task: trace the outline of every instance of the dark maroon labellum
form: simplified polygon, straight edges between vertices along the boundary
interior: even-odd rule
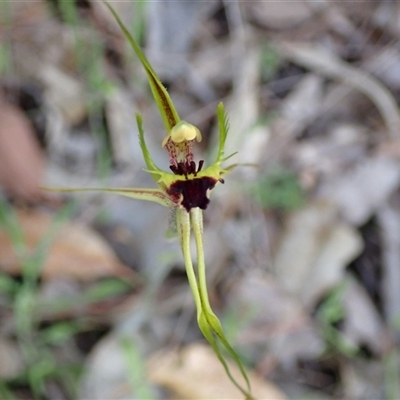
[[[181,204],[188,212],[193,208],[198,207],[204,210],[206,209],[210,201],[207,195],[208,190],[213,189],[218,181],[216,179],[209,177],[200,177],[202,178],[197,178],[185,180],[179,180],[173,183],[170,187],[167,192],[170,196],[179,198],[181,194],[183,197]]]

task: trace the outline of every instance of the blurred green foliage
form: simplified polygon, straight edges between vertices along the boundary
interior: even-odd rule
[[[305,193],[300,184],[296,175],[291,171],[282,167],[278,167],[270,171],[259,177],[255,184],[250,188],[250,193],[253,197],[263,208],[282,211],[291,211],[300,208],[305,204],[306,198]]]
[[[326,352],[339,353],[350,358],[357,356],[359,352],[359,348],[348,340],[341,332],[338,326],[344,319],[346,315],[343,303],[343,296],[349,284],[349,282],[345,280],[330,291],[330,293],[326,296],[318,307],[316,315],[326,347]]]
[[[278,70],[282,61],[281,56],[275,51],[271,45],[267,42],[262,45],[261,50],[261,78],[263,82],[268,81],[272,79]]]
[[[14,209],[5,200],[0,197],[0,229],[7,234],[17,255],[21,268],[21,276],[16,279],[0,271],[0,307],[12,313],[15,329],[14,335],[21,350],[26,367],[19,376],[6,380],[0,380],[0,399],[13,399],[12,388],[21,386],[28,387],[35,400],[46,398],[46,383],[50,380],[56,380],[66,392],[70,398],[76,398],[78,377],[82,371],[82,366],[75,362],[66,362],[61,365],[54,351],[57,347],[62,346],[76,334],[86,330],[88,326],[85,317],[58,321],[42,326],[42,321],[50,319],[52,315],[84,307],[96,302],[105,300],[126,292],[131,289],[131,285],[119,279],[106,279],[90,286],[79,295],[61,297],[55,300],[44,300],[40,291],[40,280],[41,272],[51,245],[58,230],[71,216],[74,210],[74,206],[70,204],[60,210],[54,218],[52,226],[33,251],[28,251],[23,231]]]

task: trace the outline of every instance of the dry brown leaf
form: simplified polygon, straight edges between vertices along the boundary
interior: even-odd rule
[[[67,277],[83,281],[95,279],[101,277],[128,274],[130,270],[120,263],[113,251],[101,236],[88,227],[77,222],[69,222],[60,228],[57,232],[44,264],[41,275],[45,280],[57,277]],[[35,210],[18,211],[18,217],[25,237],[28,253],[32,253],[41,239],[48,232],[52,222],[52,216],[46,213]],[[4,232],[0,230],[0,269],[11,274],[19,274],[21,270],[21,265],[15,253],[9,238]]]
[[[0,38],[4,38],[10,35],[15,38],[21,39],[26,37],[30,28],[34,27],[43,26],[43,22],[47,21],[49,14],[49,9],[44,1],[25,1],[21,2],[17,1],[7,3],[7,9],[2,10],[5,14],[0,25]],[[5,35],[4,32],[8,32]]]
[[[203,344],[195,343],[187,346],[180,352],[174,350],[159,352],[153,355],[148,363],[148,374],[149,378],[152,382],[165,387],[173,392],[174,398],[203,400],[214,399],[243,399],[243,395],[232,383],[228,378],[221,364],[209,346]],[[274,384],[263,379],[254,372],[248,373],[251,384],[254,397],[258,399],[265,399],[282,400],[287,398]],[[236,367],[229,362],[229,366],[234,375],[240,379],[240,374]]]
[[[37,142],[35,141],[33,129],[27,118],[21,110],[5,102],[0,99],[0,185],[4,187],[11,195],[26,200],[35,200],[40,194],[38,188],[41,184],[44,172],[44,157]]]
[[[338,220],[335,206],[327,202],[311,204],[305,208],[289,216],[286,222],[286,226],[281,239],[281,243],[275,255],[274,266],[276,277],[284,288],[301,299],[304,304],[310,307],[314,306],[324,293],[330,289],[342,279],[344,269],[348,263],[358,255],[362,248],[362,240],[355,230],[348,225]]]
[[[308,20],[312,17],[313,11],[306,1],[297,1],[293,2],[279,1],[262,1],[260,2],[251,1],[242,3],[246,10],[257,23],[268,28],[277,29],[285,29],[292,28]]]

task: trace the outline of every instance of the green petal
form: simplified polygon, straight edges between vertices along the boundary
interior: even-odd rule
[[[140,114],[136,114],[136,118],[139,134],[139,141],[142,152],[145,162],[147,166],[147,170],[146,171],[150,173],[155,181],[157,182],[160,178],[165,172],[156,166],[152,159],[146,144],[144,137],[144,133],[142,121],[142,118]]]
[[[217,115],[219,126],[219,148],[217,156],[215,163],[219,164],[228,159],[238,153],[235,152],[226,157],[224,157],[225,144],[228,133],[229,127],[229,123],[227,115],[224,109],[223,103],[222,102],[218,104],[217,111]]]
[[[197,173],[197,177],[211,177],[218,180],[222,179],[225,175],[229,173],[237,164],[224,168],[220,167],[220,164],[236,154],[236,152],[226,157],[224,157],[226,139],[228,134],[229,124],[227,116],[224,107],[223,102],[219,103],[216,111],[219,127],[219,141],[218,152],[214,163],[205,169]]]
[[[139,58],[147,74],[151,90],[160,112],[167,132],[168,132],[178,123],[180,119],[177,112],[167,91],[163,85],[140,48],[115,11],[106,1],[105,5],[109,8],[131,46]]]
[[[225,144],[228,132],[229,126],[228,118],[226,112],[225,112],[223,103],[222,102],[218,104],[218,105],[216,113],[217,115],[219,127],[219,148],[215,163],[219,163],[222,162],[224,154]]]
[[[58,192],[84,192],[97,191],[117,194],[128,197],[141,200],[152,201],[169,208],[175,206],[175,203],[171,201],[167,194],[161,190],[157,189],[139,188],[68,188],[46,187],[41,187],[41,189]]]

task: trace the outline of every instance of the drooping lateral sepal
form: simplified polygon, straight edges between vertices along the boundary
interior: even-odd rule
[[[225,335],[221,324],[218,318],[212,310],[209,300],[207,286],[203,242],[203,221],[202,212],[199,208],[195,208],[190,211],[190,223],[194,234],[197,254],[197,276],[196,285],[193,285],[192,291],[196,291],[195,299],[197,297],[196,305],[200,305],[197,309],[197,318],[199,327],[204,336],[212,347],[214,351],[224,368],[231,382],[245,395],[246,399],[253,399],[251,392],[250,382],[245,369],[239,357],[230,344]],[[232,374],[223,354],[219,346],[222,345],[231,357],[239,369],[242,376],[245,382],[245,386],[241,385]],[[190,247],[186,246],[182,246],[183,253],[190,252]],[[185,267],[193,269],[191,263]]]
[[[41,187],[42,189],[59,192],[91,192],[95,191],[102,192],[118,194],[123,196],[141,200],[155,202],[161,205],[169,208],[175,206],[175,203],[171,201],[169,197],[166,193],[159,189],[143,188],[69,188],[47,187]]]

